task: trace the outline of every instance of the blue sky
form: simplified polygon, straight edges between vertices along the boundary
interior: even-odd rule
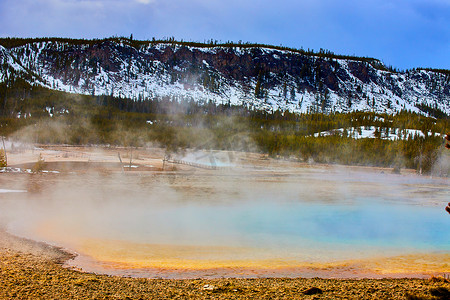
[[[113,36],[128,36],[132,33],[135,39],[145,39],[169,37],[191,41],[203,41],[211,39],[222,41],[245,41],[316,50],[323,48],[341,54],[376,57],[380,59],[386,64],[401,69],[417,67],[450,68],[450,0],[269,0],[4,0],[0,0],[0,36],[29,37],[44,37],[49,36],[79,38],[101,38]]]

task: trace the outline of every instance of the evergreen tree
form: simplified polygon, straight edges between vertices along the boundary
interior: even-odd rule
[[[290,93],[290,98],[291,102],[295,102],[295,95],[296,97],[295,89],[296,88],[292,87]]]

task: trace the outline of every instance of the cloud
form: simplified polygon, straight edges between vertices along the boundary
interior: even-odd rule
[[[148,4],[153,3],[156,1],[154,0],[135,0],[138,2],[144,4]]]

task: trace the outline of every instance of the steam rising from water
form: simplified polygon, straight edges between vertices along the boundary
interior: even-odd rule
[[[30,177],[39,188],[27,193],[3,194],[0,199],[2,206],[0,218],[10,231],[23,235],[52,242],[81,252],[87,249],[87,241],[115,241],[133,244],[193,247],[192,251],[176,252],[177,260],[257,260],[272,259],[302,262],[329,262],[383,255],[396,255],[421,252],[426,253],[435,252],[446,253],[450,252],[450,219],[443,210],[450,193],[448,179],[436,179],[414,176],[403,176],[334,168],[284,168],[228,170],[216,171],[179,172],[175,174],[138,175],[110,174],[105,176],[97,174],[56,176],[52,177]],[[227,250],[217,252],[220,247]],[[94,257],[96,253],[85,253]]]

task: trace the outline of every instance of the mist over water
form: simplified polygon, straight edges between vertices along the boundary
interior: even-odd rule
[[[144,245],[160,245],[176,247],[195,247],[187,251],[178,251],[174,256],[180,260],[256,260],[271,259],[315,263],[383,256],[403,255],[411,253],[450,253],[450,218],[443,209],[450,194],[448,179],[436,179],[411,175],[384,174],[328,167],[330,168],[282,168],[227,170],[213,170],[150,175],[111,174],[105,176],[97,174],[55,176],[45,182],[36,182],[41,187],[37,192],[1,194],[0,218],[9,231],[20,235],[50,242],[95,257],[95,253],[89,253],[88,244],[93,241],[111,241],[130,244],[130,254],[140,245],[150,252]],[[121,256],[126,257],[126,246]]]

